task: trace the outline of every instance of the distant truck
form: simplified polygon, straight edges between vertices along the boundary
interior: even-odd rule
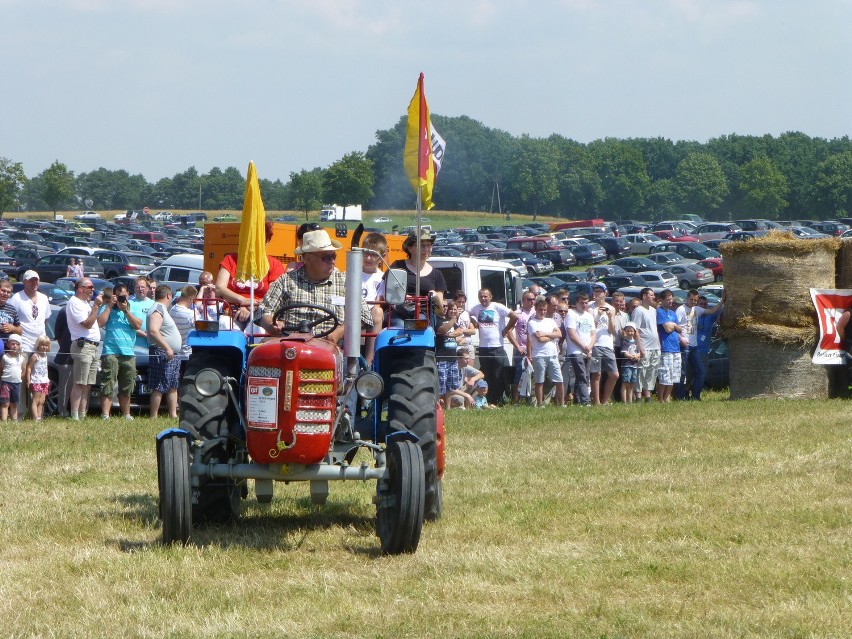
[[[320,221],[362,221],[362,205],[353,205],[341,206],[334,204],[328,205],[321,209],[320,214]]]

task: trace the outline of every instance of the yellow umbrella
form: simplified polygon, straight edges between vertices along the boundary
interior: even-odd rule
[[[237,266],[235,280],[247,282],[255,282],[264,278],[268,272],[269,266],[266,251],[265,224],[265,210],[261,197],[259,184],[254,163],[249,162],[243,211],[240,229]]]
[[[237,266],[235,280],[249,283],[250,291],[250,327],[254,321],[255,297],[255,287],[257,282],[261,280],[268,274],[269,266],[266,251],[265,222],[265,209],[262,201],[259,184],[254,163],[250,161],[248,169],[238,247]],[[252,327],[252,338],[255,331]]]

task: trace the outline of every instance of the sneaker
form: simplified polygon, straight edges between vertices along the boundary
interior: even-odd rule
[[[124,415],[124,420],[129,421],[133,421],[134,419],[134,417],[133,416],[128,414],[129,415]]]
[[[102,414],[101,417],[102,420],[109,420],[110,418],[110,416],[106,414]]]

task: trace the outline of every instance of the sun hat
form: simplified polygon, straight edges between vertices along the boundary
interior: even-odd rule
[[[628,328],[632,328],[635,330],[637,330],[637,325],[633,322],[626,322],[623,328],[625,329]]]
[[[322,229],[321,230],[311,231],[305,233],[302,239],[302,245],[294,250],[294,254],[299,255],[309,253],[325,251],[335,251],[342,248],[342,244],[336,240],[332,240],[326,230]]]
[[[22,278],[22,282],[33,278],[41,279],[39,275],[36,271],[32,270],[28,270],[23,274]]]
[[[417,232],[411,232],[403,242],[403,249],[409,249],[417,243]],[[430,242],[434,243],[436,236],[427,229],[421,229],[420,242]]]
[[[21,338],[19,335],[15,334],[11,334],[7,339],[7,341],[13,341],[19,343],[17,344],[21,344]]]

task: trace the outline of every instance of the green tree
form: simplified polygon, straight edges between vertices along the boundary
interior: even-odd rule
[[[43,185],[44,189],[41,197],[49,208],[55,215],[60,205],[66,203],[74,194],[75,183],[73,172],[69,171],[65,164],[61,163],[57,160],[39,176],[43,179]]]
[[[0,218],[2,218],[3,213],[8,210],[12,210],[19,203],[19,197],[27,183],[27,179],[20,162],[14,162],[4,157],[0,157]]]
[[[650,187],[650,182],[643,157],[639,150],[619,140],[609,138],[591,143],[589,147],[595,157],[598,174],[601,180],[603,192],[601,207],[604,214],[617,218],[630,217],[642,208]]]
[[[739,185],[743,199],[743,203],[746,209],[760,215],[775,218],[786,208],[788,203],[785,198],[788,192],[787,179],[774,163],[767,156],[759,156],[742,165],[739,170]]]
[[[675,180],[679,202],[683,208],[683,212],[696,213],[709,218],[712,213],[718,209],[725,199],[729,191],[726,179],[718,161],[711,154],[694,152],[690,154],[677,165]]]
[[[361,204],[370,200],[374,194],[372,188],[374,179],[372,162],[362,152],[353,152],[346,155],[326,169],[323,178],[323,190],[325,199],[329,204],[334,203],[342,205]]]
[[[554,147],[546,140],[532,138],[524,134],[520,140],[510,175],[510,192],[521,209],[532,213],[535,220],[541,208],[557,199],[559,195],[558,182],[558,167]]]
[[[559,196],[553,204],[555,213],[563,217],[583,219],[596,215],[602,196],[602,191],[600,178],[596,170],[594,157],[583,144],[554,134],[548,139],[555,149],[557,162]]]
[[[80,174],[76,179],[76,192],[83,200],[90,199],[94,202],[93,208],[103,210],[115,210],[139,208],[148,186],[143,176],[139,175],[131,176],[126,170],[111,171],[102,167],[93,172]]]
[[[815,200],[819,205],[826,217],[846,217],[852,213],[852,151],[847,151],[841,154],[833,155],[823,162],[819,164],[813,188]]]
[[[310,211],[321,209],[323,194],[323,179],[324,173],[322,169],[318,167],[310,171],[303,170],[298,173],[290,172],[290,192],[292,208],[304,212],[306,222]]]
[[[679,212],[678,191],[674,179],[660,179],[651,183],[645,201],[644,210],[651,220],[657,220],[670,219],[676,217]]]

